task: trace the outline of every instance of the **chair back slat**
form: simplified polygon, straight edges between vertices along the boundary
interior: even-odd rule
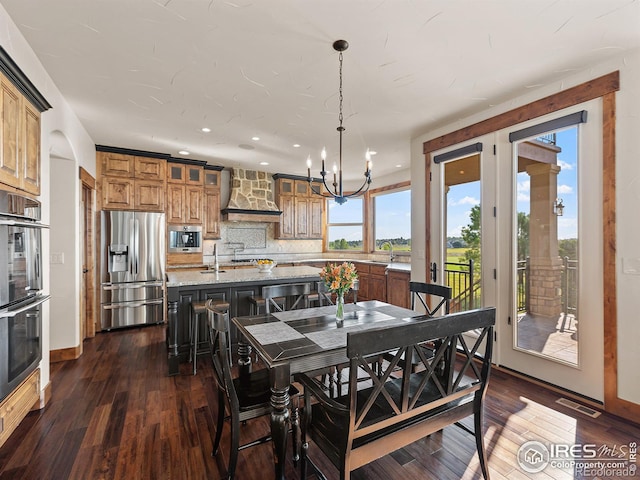
[[[262,295],[265,300],[265,307],[266,313],[270,313],[274,311],[292,310],[298,308],[308,308],[308,296],[310,292],[310,285],[307,283],[300,283],[298,284],[293,284],[273,285],[262,287]],[[284,302],[284,309],[274,299],[284,297],[288,300]]]
[[[420,302],[427,313],[428,316],[434,316],[444,304],[444,313],[448,315],[450,302],[452,295],[452,288],[444,285],[419,282],[410,282],[409,287],[411,294],[411,310],[415,309],[416,305],[416,299]],[[435,307],[429,306],[428,296],[435,297],[438,302]]]

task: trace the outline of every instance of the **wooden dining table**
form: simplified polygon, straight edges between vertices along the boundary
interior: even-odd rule
[[[289,389],[293,375],[302,372],[312,372],[348,362],[346,353],[347,333],[367,329],[387,327],[430,318],[418,312],[375,300],[345,305],[345,318],[342,326],[338,326],[335,318],[336,306],[326,306],[251,316],[236,317],[232,319],[240,334],[238,347],[240,375],[251,370],[251,353],[254,349],[269,369],[272,386],[270,426],[274,450],[275,480],[284,480],[287,434],[290,421],[290,407]]]

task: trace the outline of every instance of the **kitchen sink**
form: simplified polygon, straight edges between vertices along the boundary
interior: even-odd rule
[[[218,270],[217,272],[214,270],[205,270],[200,272],[202,274],[222,273],[226,273],[226,271],[224,270]]]

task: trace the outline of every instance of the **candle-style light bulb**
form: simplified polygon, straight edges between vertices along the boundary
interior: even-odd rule
[[[371,168],[371,155],[369,150],[368,148],[365,155],[366,161],[366,169],[365,174],[371,173],[370,172]]]
[[[308,177],[309,181],[311,179],[311,175],[310,170],[312,163],[310,155],[309,155],[306,161],[307,168],[308,172]]]
[[[321,153],[322,165],[322,172],[326,171],[325,170],[326,151],[325,147],[324,146]]]

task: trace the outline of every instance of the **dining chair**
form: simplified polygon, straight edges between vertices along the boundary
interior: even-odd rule
[[[213,446],[212,456],[216,456],[220,446],[225,420],[229,419],[231,427],[229,461],[226,478],[234,479],[239,451],[249,447],[258,445],[272,440],[270,435],[264,436],[256,440],[240,445],[240,425],[246,421],[270,414],[271,384],[269,374],[269,370],[265,368],[245,373],[237,378],[233,378],[228,358],[227,340],[229,329],[229,311],[220,311],[211,305],[207,305],[209,333],[209,338],[211,345],[211,357],[218,394],[216,431]],[[292,418],[294,433],[294,459],[297,463],[298,454],[299,424],[296,416]],[[288,391],[291,399],[297,402],[300,392],[293,384]]]
[[[326,286],[324,281],[321,280],[316,282],[316,290],[311,290],[308,296],[309,305],[311,306],[311,304],[317,302],[317,306],[331,305],[335,304],[332,298],[331,293]]]
[[[309,439],[313,440],[315,445],[338,470],[339,478],[349,480],[352,471],[453,424],[474,435],[481,473],[485,479],[490,480],[483,440],[483,403],[490,374],[496,309],[492,307],[448,315],[429,321],[417,321],[376,329],[348,332],[346,354],[350,362],[348,388],[337,397],[330,397],[315,377],[303,373],[297,374],[295,378],[304,388],[304,405],[302,419],[301,479],[306,479],[307,467],[311,467],[318,478],[326,478],[309,457]],[[390,352],[393,360],[379,373],[370,368],[371,359],[383,351]],[[434,358],[423,356],[420,344],[441,337],[443,341]],[[419,369],[405,369],[398,375],[402,354],[415,355],[423,366]],[[433,365],[444,358],[449,364],[452,374],[448,379],[439,378]],[[459,422],[473,415],[473,429]],[[365,372],[370,380],[363,388],[359,372]],[[447,354],[448,350],[458,351],[460,360]],[[474,332],[473,336],[465,335],[466,332]]]
[[[409,282],[409,288],[411,295],[411,309],[415,310],[418,302],[422,305],[428,317],[434,317],[437,312],[444,306],[444,314],[448,314],[452,292],[452,288],[444,285],[419,282]],[[424,354],[431,358],[433,357],[434,353],[440,345],[441,341],[437,339],[421,346]],[[389,361],[393,356],[391,352],[383,354],[381,360]],[[439,362],[438,371],[445,376],[444,368],[445,368],[444,362]],[[412,358],[412,365],[415,370],[419,364],[418,358]],[[435,306],[431,307],[430,297],[435,297]],[[403,368],[404,358],[400,360],[401,366]]]
[[[308,296],[310,292],[310,287],[309,283],[301,283],[297,284],[292,284],[272,285],[266,286],[262,288],[262,296],[265,301],[265,313],[269,313],[308,307]],[[285,299],[283,302],[279,299]]]

